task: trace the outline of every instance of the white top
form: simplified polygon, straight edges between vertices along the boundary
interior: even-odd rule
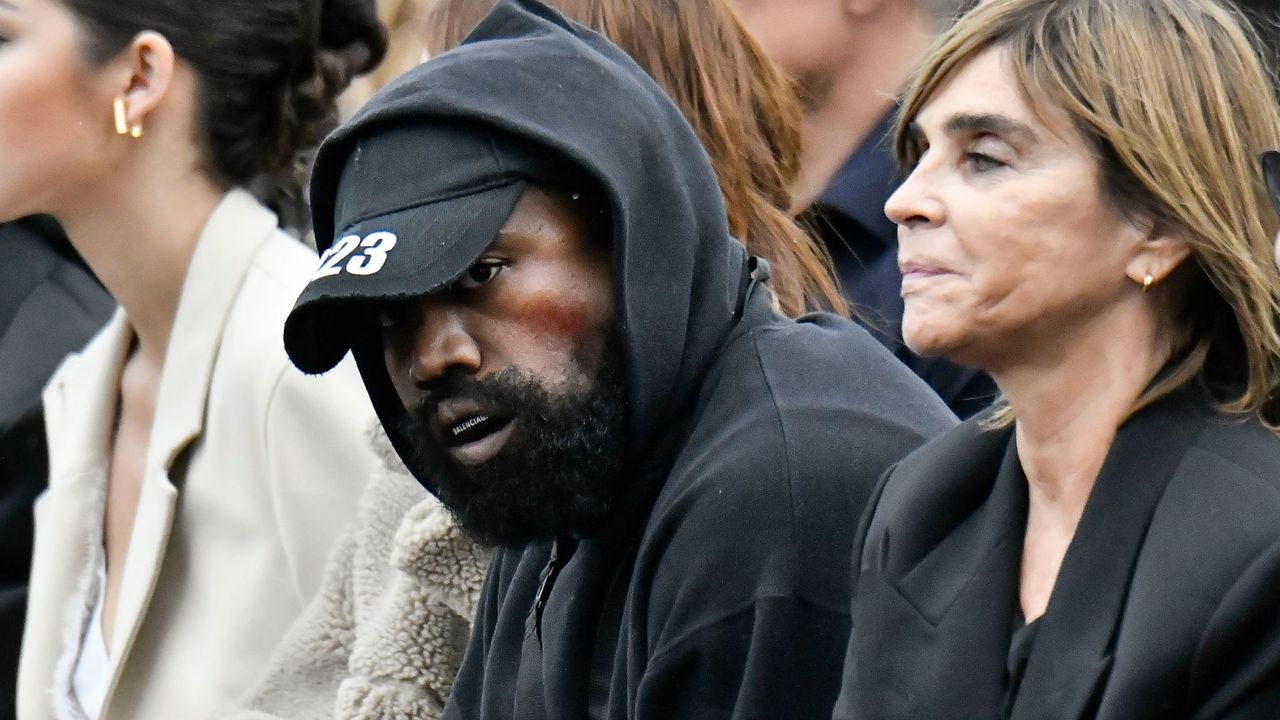
[[[109,657],[105,642],[101,621],[105,597],[105,564],[100,563],[98,568],[97,597],[89,618],[73,677],[73,693],[87,720],[96,720],[100,717],[109,679]]]

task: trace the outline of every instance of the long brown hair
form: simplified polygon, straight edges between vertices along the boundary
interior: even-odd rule
[[[821,308],[847,314],[847,305],[835,283],[828,254],[790,215],[791,191],[798,171],[800,150],[800,108],[794,89],[754,42],[726,0],[550,0],[569,17],[602,33],[636,60],[670,96],[693,127],[710,158],[724,196],[730,229],[751,254],[766,258],[774,269],[770,284],[784,313],[793,316]],[[458,45],[491,7],[494,0],[436,0],[425,14],[426,46],[433,55]]]
[[[1257,159],[1261,151],[1280,146],[1280,110],[1253,32],[1238,14],[1211,0],[982,0],[942,37],[918,73],[902,104],[896,135],[899,163],[910,168],[919,152],[907,127],[944,81],[962,65],[987,48],[1005,47],[1017,82],[1032,108],[1049,103],[1064,110],[1098,158],[1103,196],[1119,211],[1173,228],[1190,243],[1194,260],[1183,269],[1192,276],[1177,304],[1175,356],[1161,379],[1138,398],[1132,412],[1196,378],[1219,390],[1224,411],[1258,414],[1275,430],[1280,415],[1280,278],[1274,260],[1272,243],[1280,220],[1269,204]],[[1013,419],[1006,406],[997,423]]]

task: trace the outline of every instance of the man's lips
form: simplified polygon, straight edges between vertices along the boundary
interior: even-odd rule
[[[481,465],[493,459],[504,449],[512,436],[515,422],[504,420],[500,422],[495,421],[479,435],[465,437],[462,441],[446,448],[446,453],[456,462],[462,465],[473,466]]]
[[[502,450],[511,434],[512,424],[510,418],[502,416],[472,400],[464,398],[443,400],[435,407],[432,430],[449,454],[458,462],[468,465],[476,465],[485,462]]]

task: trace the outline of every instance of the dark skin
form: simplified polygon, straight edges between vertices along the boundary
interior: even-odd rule
[[[523,194],[494,241],[455,285],[407,307],[389,308],[382,314],[386,367],[400,400],[409,408],[419,403],[432,383],[451,370],[481,379],[515,366],[539,380],[550,392],[584,389],[591,379],[582,373],[582,361],[594,368],[604,346],[605,330],[614,319],[609,249],[591,238],[571,199],[530,186]],[[481,464],[503,449],[511,428],[449,451],[453,459],[463,464]],[[442,405],[431,431],[442,439],[450,426],[487,410],[456,396]]]

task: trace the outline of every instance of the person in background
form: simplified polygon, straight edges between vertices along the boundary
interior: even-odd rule
[[[421,62],[424,57],[424,14],[434,0],[378,0],[377,5],[379,21],[387,29],[388,47],[384,58],[372,71],[353,80],[348,88],[337,99],[342,118],[349,118],[378,90],[407,70]]]
[[[803,146],[790,209],[803,216],[819,235],[833,260],[840,285],[854,312],[867,328],[938,393],[957,415],[967,418],[988,405],[996,392],[988,376],[944,359],[919,357],[903,344],[901,335],[902,301],[900,294],[901,275],[897,266],[897,228],[883,213],[883,205],[900,179],[888,146],[896,103],[909,75],[937,33],[955,15],[957,2],[950,0],[734,0],[741,17],[767,54],[796,81],[803,105],[801,136]]]
[[[324,372],[351,349],[393,446],[420,483],[455,514],[460,527],[497,548],[481,597],[472,640],[444,711],[445,718],[694,717],[809,718],[827,715],[836,696],[848,622],[848,553],[862,504],[882,471],[953,420],[936,396],[861,328],[829,313],[785,318],[763,288],[769,264],[751,259],[729,232],[721,189],[697,137],[665,93],[618,47],[534,0],[503,0],[456,49],[437,56],[384,89],[322,145],[311,185],[316,234],[328,269],[309,284],[284,326],[289,357],[305,372]]]
[[[84,351],[64,361],[43,394],[50,462],[49,488],[36,503],[30,598],[19,673],[18,718],[200,719],[237,701],[265,666],[269,653],[318,588],[320,570],[333,540],[348,522],[375,460],[362,434],[372,412],[351,368],[322,379],[305,377],[289,365],[280,340],[282,320],[316,266],[311,252],[278,228],[278,218],[243,188],[255,187],[275,199],[297,197],[298,157],[333,124],[333,97],[353,75],[377,63],[385,40],[366,0],[262,0],[252,3],[157,0],[6,0],[0,6],[0,145],[7,150],[0,185],[0,220],[47,212],[63,225],[73,246],[121,307]]]
[[[0,377],[0,545],[6,549],[0,565],[0,719],[14,718],[18,659],[24,623],[33,536],[32,503],[47,485],[48,464],[43,412],[40,401],[41,390],[65,355],[79,348],[106,322],[115,306],[110,297],[78,259],[58,225],[49,217],[29,217],[0,225],[0,245],[9,260],[0,265],[0,366],[5,372]]]
[[[897,154],[909,175],[885,208],[901,229],[905,340],[919,353],[944,355],[991,372],[1007,401],[930,442],[892,469],[859,530],[851,638],[837,719],[869,720],[949,717],[1054,720],[1260,719],[1280,717],[1280,473],[1280,279],[1271,248],[1280,220],[1269,204],[1257,156],[1280,145],[1280,110],[1244,21],[1215,0],[983,0],[942,37],[907,91],[895,132]]]
[[[326,571],[324,591],[290,633],[240,718],[314,718],[332,711],[341,720],[397,716],[439,718],[467,643],[488,555],[460,531],[441,505],[410,477],[380,431],[373,434],[385,461],[362,502],[361,519],[335,551]],[[789,282],[773,271],[784,307],[793,313],[804,312],[807,304],[841,303],[817,248],[786,213],[790,161],[795,159],[795,100],[723,0],[640,3],[623,0],[565,0],[559,5],[627,50],[676,102],[710,153],[729,213],[755,252],[793,262],[798,277]],[[492,0],[436,0],[425,17],[426,46],[437,55],[457,45],[493,6]],[[768,149],[776,143],[782,160],[771,165]],[[738,112],[741,107],[758,108],[755,117]],[[653,52],[654,48],[677,48],[670,52]],[[408,676],[412,682],[390,682]]]

